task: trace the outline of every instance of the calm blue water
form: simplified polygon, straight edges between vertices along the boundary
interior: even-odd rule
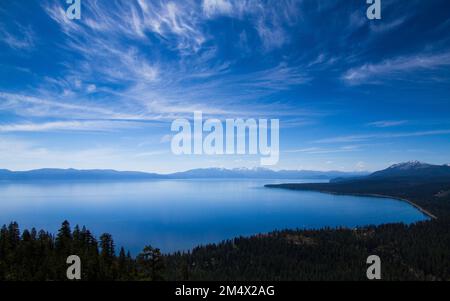
[[[0,184],[0,224],[8,223],[14,219],[23,228],[37,227],[56,232],[62,222],[66,219],[75,224],[85,225],[98,236],[105,232],[112,233],[117,246],[124,246],[135,254],[147,243],[160,248],[165,252],[189,249],[197,245],[215,242],[230,238],[268,232],[278,229],[295,228],[318,228],[326,226],[353,226],[394,222],[412,223],[428,218],[405,202],[388,199],[348,196],[338,196],[313,192],[303,192],[263,188],[264,184],[273,183],[294,182],[290,180],[156,180],[145,182],[98,183],[78,183]]]

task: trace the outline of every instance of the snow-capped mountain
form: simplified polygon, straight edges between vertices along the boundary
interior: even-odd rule
[[[393,165],[386,169],[374,173],[369,176],[370,178],[391,177],[418,177],[423,178],[450,177],[450,166],[446,165],[435,165],[424,163],[417,161],[410,161],[412,162],[407,162]]]
[[[403,170],[420,169],[429,168],[433,166],[433,165],[425,163],[423,163],[419,161],[408,161],[410,162],[398,163],[400,164],[395,164],[389,167],[388,170],[395,170],[393,169]]]

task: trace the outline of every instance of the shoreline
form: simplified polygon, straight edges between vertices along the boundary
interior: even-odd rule
[[[419,205],[410,200],[398,197],[388,196],[389,195],[373,194],[361,194],[361,196],[368,196],[382,198],[388,198],[397,200],[405,202],[409,204],[414,207],[422,213],[427,216],[433,220],[437,220],[439,218],[437,217],[429,211],[425,209]]]
[[[429,211],[425,209],[419,205],[410,200],[398,197],[386,195],[379,194],[363,193],[345,193],[330,191],[318,190],[308,189],[304,189],[303,191],[310,191],[335,195],[340,195],[345,196],[343,195],[352,196],[361,196],[381,198],[387,198],[396,200],[408,203],[409,204],[431,219],[432,220],[436,220],[439,218]],[[297,190],[302,191],[302,190],[303,189],[298,189],[288,188],[280,186],[268,184],[264,186],[267,188],[283,189],[290,190]]]

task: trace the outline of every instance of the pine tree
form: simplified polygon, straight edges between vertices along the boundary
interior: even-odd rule
[[[62,254],[72,255],[68,253],[70,253],[72,245],[72,239],[73,241],[70,225],[68,221],[67,220],[63,222],[62,226],[58,232],[58,234],[56,238],[56,242],[55,247],[56,245],[56,250]]]
[[[150,246],[146,246],[143,251],[138,257],[138,262],[140,266],[144,279],[155,281],[163,280],[163,271],[164,267],[162,259],[162,255],[160,249]]]
[[[118,269],[119,279],[122,280],[129,280],[130,278],[129,272],[130,272],[129,266],[130,264],[126,255],[125,250],[122,246],[119,253],[118,262]]]
[[[115,249],[114,242],[111,235],[106,233],[100,236],[101,256],[105,261],[110,262],[114,259],[115,255]]]
[[[117,270],[115,266],[115,248],[113,240],[110,234],[105,233],[100,236],[100,244],[101,250],[100,254],[101,264],[101,268],[103,276],[106,280],[112,280],[116,278]]]
[[[8,239],[9,247],[13,250],[19,245],[20,241],[20,233],[19,226],[16,221],[12,223],[11,222],[8,228]]]
[[[0,258],[5,258],[7,253],[8,246],[8,242],[9,234],[6,225],[3,225],[3,226],[0,231]]]

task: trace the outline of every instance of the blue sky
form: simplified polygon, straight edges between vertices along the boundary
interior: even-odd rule
[[[280,142],[280,162],[274,169],[358,170],[376,170],[401,161],[417,160],[441,164],[450,164],[450,3],[445,0],[413,1],[382,1],[382,20],[366,19],[366,4],[364,0],[288,0],[284,1],[230,0],[154,1],[136,0],[82,0],[82,20],[69,20],[65,17],[66,1],[50,0],[0,1],[0,168],[23,170],[45,167],[102,168],[167,172],[203,167],[259,167],[259,156],[173,156],[170,149],[170,124],[177,117],[192,117],[195,110],[201,110],[207,117],[228,118],[279,118],[281,123]]]

